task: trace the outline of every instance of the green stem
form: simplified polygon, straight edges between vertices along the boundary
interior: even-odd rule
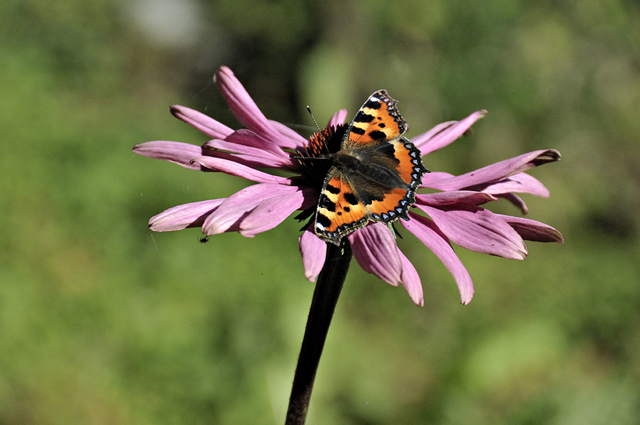
[[[349,243],[344,237],[340,246],[328,243],[325,263],[317,281],[309,314],[293,383],[285,425],[303,425],[305,422],[317,369],[334,311],[347,274],[352,256],[352,252]]]

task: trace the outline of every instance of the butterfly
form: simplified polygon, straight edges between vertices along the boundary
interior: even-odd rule
[[[373,93],[362,106],[347,128],[340,143],[340,149],[336,152],[325,155],[331,163],[323,183],[315,215],[314,232],[324,241],[339,245],[343,237],[367,225],[369,221],[391,223],[401,218],[408,220],[408,209],[415,201],[415,193],[421,182],[422,176],[429,171],[422,165],[421,152],[403,135],[408,128],[408,124],[401,115],[396,106],[398,102],[387,94],[386,90],[380,90]]]

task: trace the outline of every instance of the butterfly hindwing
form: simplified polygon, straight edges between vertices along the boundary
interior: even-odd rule
[[[367,220],[367,211],[365,206],[359,199],[353,185],[347,176],[340,172],[337,168],[333,167],[327,174],[320,197],[316,213],[316,233],[324,237],[323,239],[332,241],[340,238],[353,229],[356,229],[365,225]]]
[[[371,220],[380,221],[387,223],[400,218],[408,219],[407,213],[409,208],[415,201],[415,192],[421,182],[421,178],[425,171],[420,158],[420,152],[413,144],[403,137],[399,139],[388,142],[393,148],[393,157],[396,163],[395,167],[389,167],[390,178],[378,180],[380,184],[368,190],[373,196],[368,196],[360,191],[361,199],[371,198],[365,204]],[[376,191],[383,193],[376,195]]]
[[[398,160],[398,164],[395,170],[396,170],[400,178],[415,191],[420,184],[422,175],[427,171],[422,164],[421,153],[410,141],[403,137],[398,140],[394,140],[392,143],[394,147],[394,157]]]

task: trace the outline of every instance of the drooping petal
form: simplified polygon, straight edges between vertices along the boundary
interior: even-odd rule
[[[497,214],[494,214],[501,218],[515,230],[523,239],[531,241],[542,242],[548,242],[563,243],[564,241],[563,237],[559,231],[549,225],[534,220],[523,218]]]
[[[239,222],[239,233],[246,237],[252,237],[259,233],[272,229],[281,223],[295,211],[299,209],[303,204],[305,200],[302,189],[292,193],[287,193],[280,196],[275,196],[264,200],[244,218]]]
[[[457,256],[449,243],[447,238],[432,221],[427,218],[409,211],[410,221],[400,220],[403,226],[417,237],[427,248],[431,250],[444,265],[453,277],[458,287],[461,298],[461,302],[464,306],[469,303],[473,297],[474,289],[472,280],[468,272]]]
[[[431,130],[423,134],[413,138],[411,140],[420,150],[423,156],[440,149],[455,141],[461,136],[478,120],[486,116],[487,110],[480,110],[470,115],[461,121],[455,122],[442,123]]]
[[[299,238],[299,248],[301,253],[305,274],[305,278],[313,283],[321,271],[325,262],[327,245],[313,232],[312,227],[308,227]]]
[[[477,206],[488,202],[497,200],[495,197],[487,193],[468,191],[451,191],[449,192],[442,192],[427,194],[420,194],[416,195],[416,202],[420,204],[435,207],[441,207],[453,205],[460,205]]]
[[[193,162],[201,165],[211,170],[225,173],[227,174],[236,176],[260,183],[277,183],[283,185],[287,185],[291,184],[291,179],[270,174],[260,171],[239,163],[220,158],[205,156],[199,156],[192,159]]]
[[[263,183],[244,188],[223,201],[214,212],[207,217],[202,226],[202,232],[208,236],[230,231],[238,231],[240,224],[245,217],[266,199],[292,194],[299,190],[298,187],[267,183]]]
[[[505,258],[523,260],[527,254],[526,247],[519,234],[503,220],[488,210],[481,208],[470,208],[442,209],[416,204],[418,208],[428,214],[438,227],[451,241],[460,246],[473,251],[498,256]]]
[[[476,252],[499,256],[505,258],[522,260],[527,256],[527,251],[521,237],[512,228],[489,211],[481,208],[473,209],[453,209],[445,210],[424,205],[416,205],[422,210],[433,220],[438,227],[451,241],[460,246]]]
[[[245,127],[255,132],[266,139],[281,147],[294,149],[299,147],[300,140],[298,138],[292,139],[275,129],[270,121],[263,114],[240,82],[229,68],[222,66],[214,76],[214,80],[234,115]]]
[[[202,170],[201,165],[192,163],[192,158],[203,155],[202,147],[185,143],[169,141],[150,141],[134,146],[133,152],[137,154],[152,158],[164,160],[177,164],[189,169],[196,170]]]
[[[177,118],[191,125],[200,131],[212,138],[217,138],[222,139],[232,133],[232,129],[208,116],[190,108],[179,105],[173,105],[170,109],[171,114]]]
[[[402,280],[402,263],[398,251],[395,239],[388,227],[382,223],[371,223],[365,227],[348,235],[355,259],[366,272],[371,273],[393,286],[397,286]]]
[[[529,213],[529,210],[525,202],[518,196],[512,193],[506,193],[504,194],[496,195],[496,197],[501,198],[503,198],[510,202],[514,205],[521,210],[521,212],[525,215]]]
[[[403,287],[408,293],[414,303],[420,307],[424,306],[423,290],[419,276],[414,266],[402,252],[398,248],[398,253],[402,263],[402,268],[401,283]]]
[[[560,153],[554,149],[549,149],[535,151],[496,163],[474,171],[458,176],[436,182],[430,181],[429,187],[445,191],[463,189],[485,184],[489,182],[501,180],[513,175],[524,172],[532,168],[551,162],[559,161],[561,157]]]
[[[178,205],[152,217],[149,221],[149,228],[154,231],[163,232],[181,230],[192,227],[200,227],[204,222],[207,216],[211,214],[225,199],[216,199]]]

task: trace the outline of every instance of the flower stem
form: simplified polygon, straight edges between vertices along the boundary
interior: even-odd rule
[[[328,242],[325,263],[317,281],[309,314],[293,383],[285,425],[303,425],[305,422],[316,373],[328,331],[337,302],[347,274],[352,256],[351,248],[347,239],[343,238],[342,244],[338,246]]]

